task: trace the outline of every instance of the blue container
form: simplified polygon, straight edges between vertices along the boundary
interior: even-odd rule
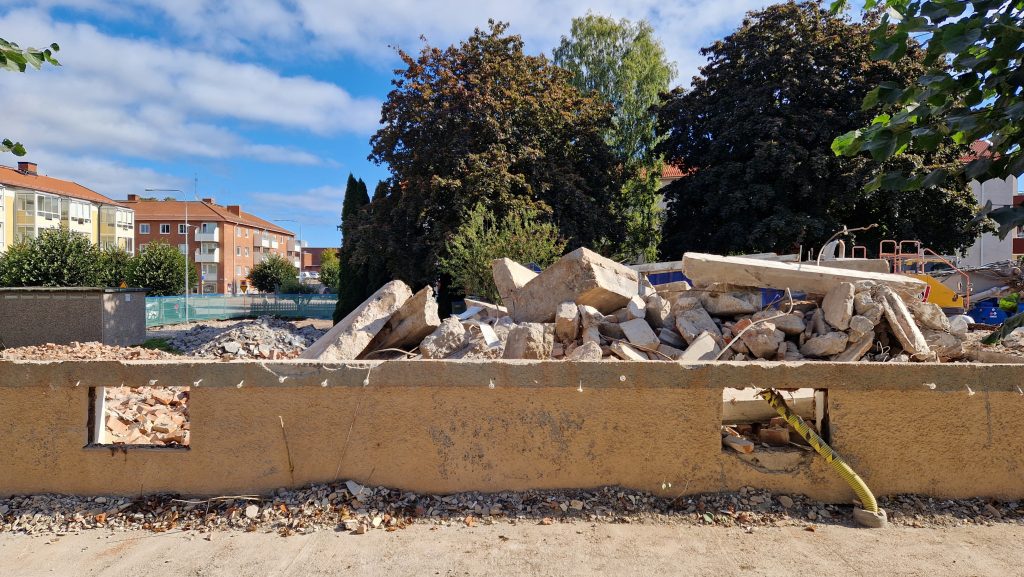
[[[1008,314],[997,306],[987,302],[983,302],[972,308],[969,314],[975,321],[976,323],[994,325],[1002,324],[1008,318]]]

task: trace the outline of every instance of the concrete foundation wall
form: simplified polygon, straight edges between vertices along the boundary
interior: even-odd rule
[[[29,346],[48,343],[65,344],[75,341],[80,342],[96,341],[112,345],[136,345],[145,341],[145,291],[92,288],[28,288],[0,288],[0,341],[7,347]]]
[[[278,487],[344,479],[429,493],[589,487],[619,485],[673,495],[760,487],[848,503],[854,493],[815,455],[798,456],[792,468],[773,471],[748,463],[719,446],[723,386],[827,387],[832,443],[878,494],[913,492],[945,497],[1024,498],[1024,437],[1014,434],[1024,402],[1015,384],[1024,381],[1024,366],[951,364],[715,363],[700,364],[603,362],[587,363],[510,361],[488,362],[415,361],[327,365],[310,362],[0,362],[0,422],[5,423],[5,441],[0,449],[0,493],[141,494],[159,492],[206,495],[267,492]],[[193,385],[189,404],[192,438],[189,449],[87,447],[90,387],[152,384]]]

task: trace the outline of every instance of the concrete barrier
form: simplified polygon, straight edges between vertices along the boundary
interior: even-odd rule
[[[0,453],[0,493],[142,494],[168,492],[195,495],[258,493],[281,487],[343,479],[428,493],[593,487],[613,484],[667,494],[730,491],[748,485],[836,502],[851,502],[854,493],[816,456],[808,454],[783,471],[753,465],[721,449],[719,428],[723,387],[826,388],[832,443],[878,494],[913,492],[945,497],[1024,498],[1024,437],[1016,432],[1024,406],[1017,384],[1024,382],[1024,367],[1014,365],[948,364],[728,363],[668,363],[513,361],[410,361],[327,364],[310,361],[241,362],[189,361],[76,361],[54,362],[4,361],[0,363],[0,418],[6,434]],[[192,385],[189,407],[192,441],[188,449],[89,446],[90,388],[122,385]]]

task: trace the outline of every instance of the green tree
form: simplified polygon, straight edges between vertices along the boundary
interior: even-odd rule
[[[114,246],[110,246],[100,251],[98,263],[99,275],[99,281],[103,286],[112,287],[119,287],[122,282],[127,283],[129,276],[129,270],[131,265],[132,255],[122,248]]]
[[[895,194],[864,189],[881,168],[864,157],[836,157],[830,149],[834,136],[861,125],[880,112],[878,108],[862,110],[863,97],[880,82],[907,82],[924,72],[922,51],[913,46],[898,63],[871,60],[873,20],[857,23],[831,15],[815,2],[788,2],[749,13],[737,31],[701,51],[709,59],[689,90],[675,89],[660,108],[659,119],[669,138],[660,146],[668,162],[692,171],[664,189],[669,205],[663,253],[675,256],[688,249],[727,253],[816,249],[844,225],[854,227],[877,223],[881,227],[860,235],[858,240],[874,247],[880,238],[917,238],[939,252],[952,252],[972,243],[977,231],[968,227],[976,201],[963,183]],[[946,147],[932,151],[910,150],[898,160],[904,166],[954,166],[966,148]]]
[[[47,48],[42,50],[31,48],[23,49],[15,43],[0,38],[0,67],[9,71],[20,72],[25,72],[29,66],[38,70],[45,63],[55,66],[60,66],[59,62],[53,57],[53,53],[59,51],[59,47],[55,42]],[[0,143],[0,153],[10,152],[17,156],[24,156],[27,152],[22,144],[4,137]]]
[[[332,249],[322,251],[321,256],[319,276],[321,283],[326,287],[328,292],[337,294],[340,275],[339,259],[336,251]]]
[[[644,20],[636,23],[587,13],[585,17],[573,18],[569,37],[564,35],[552,54],[554,63],[570,72],[572,83],[584,93],[595,93],[613,106],[612,125],[603,134],[624,169],[626,180],[616,200],[616,210],[626,215],[626,234],[616,256],[624,259],[653,261],[657,259],[657,250],[661,237],[662,218],[658,191],[662,160],[655,150],[662,138],[657,131],[657,117],[653,109],[675,75],[675,66],[667,60],[664,48],[655,36],[652,26]]]
[[[506,33],[507,24],[491,21],[487,30],[478,29],[467,40],[445,49],[425,46],[417,57],[398,51],[405,65],[392,82],[394,86],[382,108],[382,127],[371,139],[371,160],[389,167],[391,174],[381,195],[375,194],[372,225],[388,232],[382,237],[372,230],[362,236],[379,242],[359,242],[351,258],[355,262],[384,261],[390,274],[416,286],[434,283],[447,240],[463,224],[467,211],[481,202],[499,219],[510,212],[536,208],[545,221],[554,223],[571,247],[603,241],[615,247],[621,239],[623,225],[610,208],[620,187],[620,168],[602,136],[610,125],[611,107],[595,95],[584,95],[569,82],[569,74],[543,57],[524,54],[522,38]]]
[[[2,257],[2,278],[4,286],[34,286],[67,287],[96,286],[100,281],[98,262],[99,252],[86,236],[63,229],[40,230],[39,237],[11,246]]]
[[[837,154],[850,156],[867,153],[880,162],[914,150],[932,151],[947,143],[967,144],[982,138],[992,143],[988,153],[965,165],[941,166],[919,166],[914,170],[889,170],[869,186],[901,190],[926,187],[952,177],[982,180],[1020,175],[1024,170],[1024,71],[1020,68],[1024,49],[1024,2],[1000,0],[893,0],[887,1],[865,0],[865,11],[883,5],[893,12],[882,15],[872,35],[875,60],[898,61],[920,41],[925,45],[924,73],[910,79],[878,83],[865,97],[863,107],[870,110],[880,102],[892,108],[835,139],[833,147]],[[1007,206],[988,213],[1000,224],[1000,238],[1024,223],[1024,208]],[[832,11],[841,11],[848,3],[844,0],[832,1]]]
[[[295,281],[298,272],[295,266],[287,259],[280,255],[272,253],[250,270],[249,278],[253,286],[263,293],[277,292],[282,288],[292,286],[291,281]]]
[[[363,223],[362,209],[370,202],[366,185],[360,178],[358,182],[350,172],[346,187],[341,216],[341,223],[338,228],[342,231],[342,244],[338,256],[338,276],[331,285],[323,282],[339,295],[334,314],[335,322],[343,318],[373,293],[377,289],[369,287],[367,263],[356,265],[352,258],[357,244],[354,239],[356,232]]]
[[[199,279],[194,263],[189,262],[186,269],[186,258],[179,249],[163,241],[158,241],[147,244],[130,262],[127,273],[129,286],[147,288],[149,296],[167,296],[185,294],[185,271],[187,270],[189,279],[188,283],[190,290],[197,286]]]
[[[468,213],[463,223],[446,244],[447,257],[441,258],[440,269],[452,277],[453,282],[467,294],[482,297],[492,302],[500,302],[500,297],[492,276],[492,260],[505,257],[521,263],[535,263],[543,267],[555,262],[563,253],[566,243],[559,236],[559,231],[553,224],[539,221],[538,211],[531,209],[508,213],[499,222],[480,202]]]

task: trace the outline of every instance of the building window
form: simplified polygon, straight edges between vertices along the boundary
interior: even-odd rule
[[[236,247],[236,256],[240,256],[242,255],[242,251],[241,247],[237,246]]]
[[[245,247],[243,252],[245,257],[249,257],[250,256],[250,252],[248,247]]]
[[[36,199],[37,209],[37,215],[45,218],[48,220],[58,219],[60,215],[59,197],[37,195]]]
[[[240,227],[236,227],[236,236],[237,238],[241,238],[242,236],[242,230]]]
[[[140,223],[139,226],[139,234],[150,234],[150,224],[146,223]]]
[[[247,277],[250,271],[249,267],[245,266],[247,267],[243,267],[244,273]]]
[[[241,276],[242,272],[241,273],[242,269],[241,266],[236,266],[236,276]]]
[[[140,244],[138,248],[140,253],[146,250],[147,246],[147,244]]]
[[[161,223],[159,229],[160,234],[170,234],[170,224],[165,223]]]
[[[187,225],[185,224],[178,224],[178,233],[179,235],[183,235],[187,234]]]
[[[248,229],[244,229],[244,237],[247,238],[249,237],[249,233]]]
[[[178,246],[179,250],[183,255],[187,255],[187,245],[185,244],[181,244],[179,245]]]

